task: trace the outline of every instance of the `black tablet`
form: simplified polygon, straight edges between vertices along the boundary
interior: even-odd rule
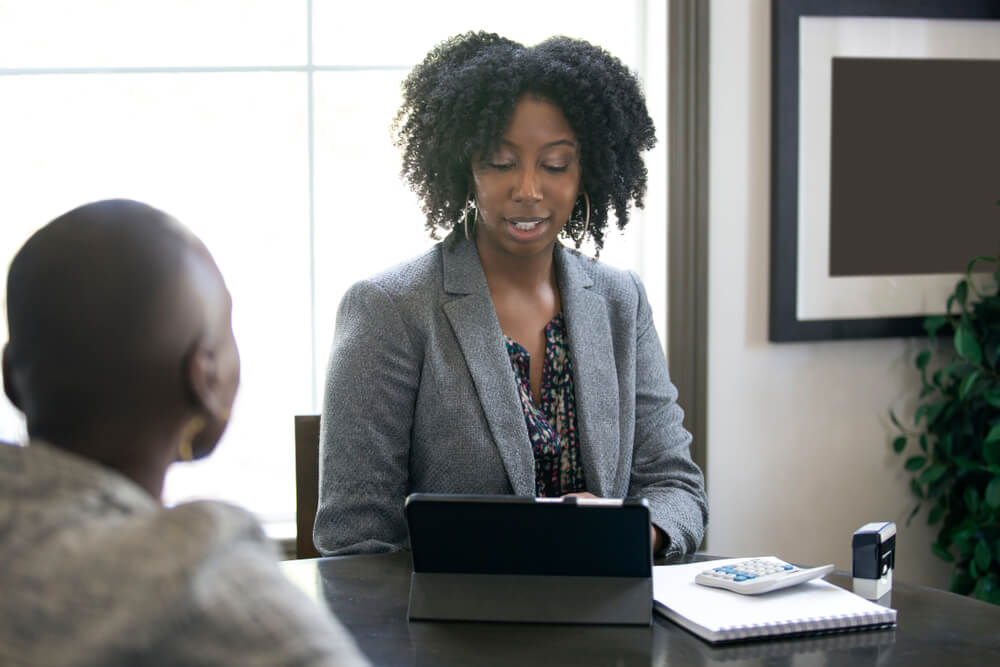
[[[406,499],[405,512],[409,530],[414,572],[465,574],[543,575],[601,577],[651,577],[652,551],[648,503],[643,499],[605,499],[541,498],[489,495],[455,495],[414,493]]]

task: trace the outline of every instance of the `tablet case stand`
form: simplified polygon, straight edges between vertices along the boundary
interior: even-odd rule
[[[442,573],[412,572],[408,615],[411,620],[451,620],[541,623],[650,625],[652,612],[652,577],[618,577]]]

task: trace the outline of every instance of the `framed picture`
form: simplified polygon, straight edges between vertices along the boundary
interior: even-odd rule
[[[1000,248],[1000,54],[1000,0],[772,0],[772,168],[770,300],[770,340],[778,342],[921,335],[924,316],[943,313],[946,300],[973,256],[996,254]]]

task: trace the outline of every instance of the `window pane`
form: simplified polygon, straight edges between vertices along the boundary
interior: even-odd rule
[[[397,71],[383,72],[362,71],[358,72],[320,72],[315,75],[314,90],[315,118],[315,224],[314,247],[316,272],[317,396],[321,397],[328,353],[333,337],[336,309],[343,294],[352,283],[414,256],[434,243],[425,230],[420,205],[415,197],[399,178],[401,162],[398,151],[391,143],[390,124],[400,101],[400,83],[406,72]]]
[[[442,0],[420,3],[373,0],[366,3],[314,0],[313,62],[319,66],[396,67],[388,71],[319,72],[314,75],[315,246],[309,248],[307,73],[100,74],[0,76],[0,184],[0,268],[5,270],[14,252],[34,229],[85,200],[122,196],[145,200],[177,216],[208,243],[234,294],[234,323],[243,361],[243,378],[231,426],[217,453],[204,462],[172,468],[164,495],[168,503],[191,497],[220,497],[245,505],[268,521],[288,521],[294,516],[293,414],[317,412],[338,302],[349,284],[420,253],[434,242],[426,234],[418,200],[399,179],[400,158],[388,131],[399,102],[399,84],[410,66],[442,39],[470,29],[488,29],[530,45],[556,33],[596,42],[649,78],[647,90],[661,90],[667,77],[645,60],[664,35],[649,1],[559,0],[513,0],[500,7]],[[0,69],[36,68],[289,66],[307,63],[307,0],[0,0]],[[641,271],[656,312],[665,304],[662,233],[643,231],[642,226],[662,227],[665,214],[662,204],[644,219],[639,211],[624,236],[609,228],[603,261]],[[0,439],[22,438],[23,423],[10,405],[0,397]],[[665,198],[651,165],[648,204]],[[310,258],[314,261],[315,301],[310,300]]]
[[[306,62],[306,1],[302,0],[5,0],[0,3],[0,68],[80,68],[101,67],[299,65]]]
[[[172,466],[165,488],[165,501],[207,494],[236,501],[267,518],[294,516],[294,495],[292,415],[311,406],[310,331],[306,75],[282,73],[82,75],[0,78],[0,146],[0,182],[10,185],[0,200],[0,220],[16,222],[20,238],[55,216],[83,202],[114,196],[144,200],[173,214],[199,235],[211,249],[234,296],[234,325],[243,360],[243,378],[230,427],[216,454],[202,463]],[[2,267],[6,268],[19,243],[7,244],[8,224],[4,224]]]
[[[644,45],[639,38],[644,3],[637,0],[610,3],[606,0],[510,0],[490,5],[464,0],[426,0],[422,2],[400,2],[396,0],[372,0],[346,3],[339,0],[313,0],[314,63],[318,65],[412,65],[421,61],[431,47],[446,38],[470,30],[488,30],[526,44],[534,44],[556,34],[585,39],[601,46],[635,68]]]

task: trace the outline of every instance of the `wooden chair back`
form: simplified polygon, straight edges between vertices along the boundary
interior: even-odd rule
[[[319,483],[319,435],[320,419],[318,415],[299,415],[294,418],[295,425],[296,515],[296,559],[320,557],[313,543],[313,529],[318,505]]]

